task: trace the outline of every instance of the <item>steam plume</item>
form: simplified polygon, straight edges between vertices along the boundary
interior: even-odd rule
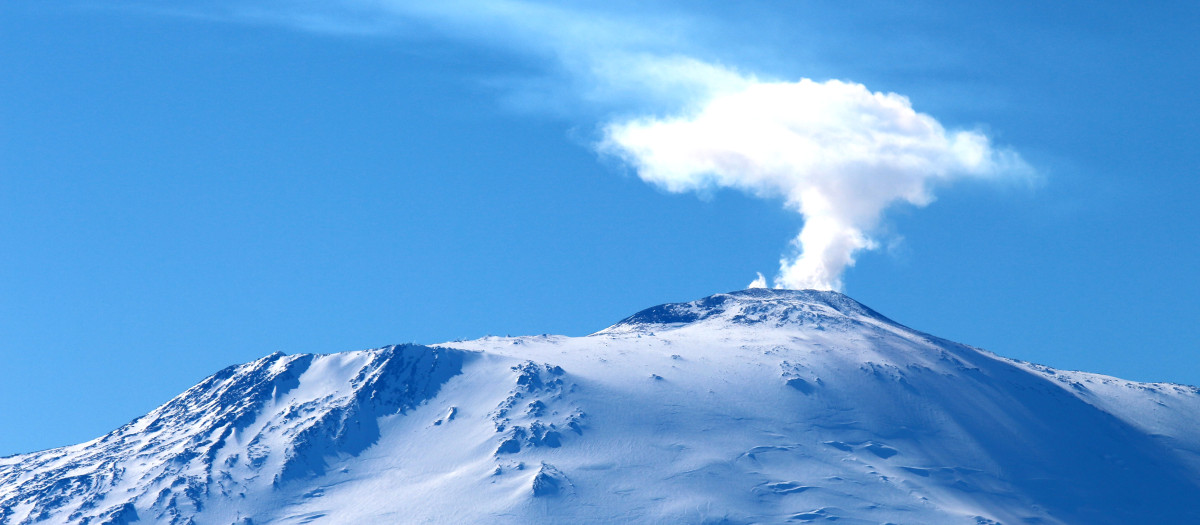
[[[799,254],[782,258],[775,286],[787,288],[841,289],[843,271],[854,264],[856,253],[878,246],[870,236],[885,209],[896,202],[924,206],[933,201],[932,189],[937,183],[962,178],[983,178],[1025,169],[1017,154],[992,147],[988,137],[976,131],[948,131],[932,117],[914,111],[908,99],[898,94],[872,92],[860,84],[838,81],[761,82],[749,79],[741,90],[716,94],[689,114],[670,118],[641,118],[608,124],[601,148],[626,160],[643,180],[673,192],[701,191],[715,187],[734,188],[764,197],[783,197],[787,207],[803,215],[804,225],[793,242]]]

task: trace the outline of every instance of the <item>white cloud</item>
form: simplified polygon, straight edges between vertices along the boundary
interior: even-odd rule
[[[717,94],[690,114],[668,118],[639,118],[608,124],[601,150],[617,155],[634,167],[641,178],[672,192],[702,191],[715,187],[734,188],[764,197],[784,197],[787,206],[804,216],[804,226],[794,241],[800,254],[782,259],[775,286],[787,288],[841,289],[843,270],[854,264],[856,253],[877,247],[869,233],[877,226],[885,209],[898,202],[921,206],[931,203],[935,184],[963,178],[988,178],[1028,171],[1015,152],[994,148],[986,135],[975,131],[947,131],[935,118],[914,111],[908,99],[898,94],[872,92],[861,84],[838,81],[763,82],[750,79],[741,90]]]

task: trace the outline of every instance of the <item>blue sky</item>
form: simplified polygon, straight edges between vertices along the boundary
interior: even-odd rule
[[[454,1],[436,9],[405,2],[279,2],[203,1],[183,10],[169,2],[11,2],[0,4],[0,351],[0,455],[89,440],[145,412],[218,369],[274,352],[334,352],[408,342],[433,343],[492,334],[588,334],[646,306],[743,288],[760,272],[772,278],[805,220],[780,193],[716,184],[673,192],[645,180],[635,160],[600,147],[613,123],[671,118],[708,99],[716,77],[787,83],[836,79],[907,97],[913,108],[951,130],[975,131],[1022,160],[1027,171],[933,183],[929,205],[896,202],[867,230],[879,249],[858,251],[842,277],[845,293],[912,327],[1011,357],[1134,379],[1200,384],[1200,280],[1193,274],[1200,265],[1200,147],[1196,7],[1172,5],[978,3],[947,9],[932,3],[747,2],[557,3]]]

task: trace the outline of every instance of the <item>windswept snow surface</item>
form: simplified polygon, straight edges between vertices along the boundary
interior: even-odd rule
[[[1200,391],[1190,386],[1139,383],[1019,362],[907,329],[837,292],[753,289],[647,309],[589,337],[492,337],[428,347],[414,345],[326,355],[274,355],[221,371],[154,411],[97,440],[73,446],[0,459],[0,523],[182,523],[204,524],[395,523],[866,523],[1057,524],[1200,523]]]

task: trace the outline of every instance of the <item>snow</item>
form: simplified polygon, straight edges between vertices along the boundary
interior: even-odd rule
[[[320,355],[273,355],[220,372],[151,413],[102,438],[80,445],[0,459],[0,523],[120,523],[134,511],[143,522],[206,523],[527,523],[531,522],[798,523],[837,520],[841,523],[1183,523],[1200,521],[1192,502],[1200,498],[1200,389],[1178,385],[1139,383],[1019,362],[911,330],[838,293],[754,289],[644,310],[591,336],[490,337],[477,340]]]

